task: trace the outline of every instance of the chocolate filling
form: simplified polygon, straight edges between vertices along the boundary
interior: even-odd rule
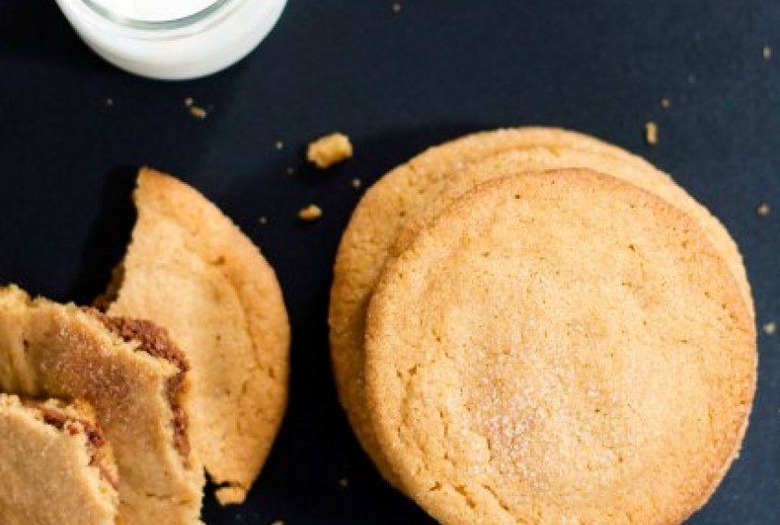
[[[171,341],[166,330],[149,321],[118,317],[108,316],[90,308],[88,312],[99,320],[107,328],[126,342],[136,342],[140,344],[140,349],[155,357],[164,359],[179,368],[179,373],[169,379],[166,390],[168,399],[173,415],[172,420],[174,432],[174,445],[187,464],[191,449],[188,437],[188,417],[181,404],[181,396],[184,386],[186,372],[190,369],[189,364],[183,352]]]
[[[65,431],[72,435],[76,435],[81,431],[86,435],[88,450],[90,457],[90,465],[97,468],[102,479],[116,490],[118,489],[118,482],[108,468],[100,462],[100,449],[107,443],[102,430],[90,421],[84,419],[72,417],[57,409],[38,402],[26,401],[22,404],[27,407],[36,409],[40,412],[44,422],[60,431]]]
[[[83,429],[88,441],[89,445],[95,449],[98,449],[105,445],[105,438],[102,432],[96,425],[89,421],[82,419],[72,418],[57,410],[42,405],[40,408],[44,422],[62,431],[67,422],[79,423]],[[69,426],[66,430],[72,435],[77,435],[78,429],[73,426]]]

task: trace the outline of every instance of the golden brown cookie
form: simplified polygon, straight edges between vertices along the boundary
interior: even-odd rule
[[[387,479],[397,485],[377,446],[366,414],[363,371],[364,367],[363,338],[366,306],[388,254],[401,250],[412,238],[421,225],[434,216],[453,199],[480,182],[519,171],[579,167],[594,169],[637,184],[666,198],[699,219],[727,258],[741,286],[752,313],[752,301],[742,261],[736,246],[720,223],[661,172],[643,160],[621,149],[578,133],[548,128],[520,128],[471,135],[429,150],[389,173],[370,189],[356,210],[340,245],[335,268],[330,314],[332,360],[341,402],[361,443]]]
[[[42,299],[31,300],[22,290],[12,286],[0,289],[0,362],[5,363],[0,372],[0,391],[33,397],[82,398],[95,407],[97,419],[114,450],[119,474],[120,518],[125,525],[143,525],[158,523],[190,525],[198,522],[204,481],[203,471],[197,457],[190,453],[188,421],[184,409],[188,395],[187,363],[180,351],[168,338],[165,331],[146,321],[107,317],[94,310],[84,310],[72,305],[61,305]]]
[[[266,459],[286,409],[289,357],[289,326],[280,288],[274,272],[256,247],[220,210],[194,189],[174,178],[149,169],[141,169],[134,197],[138,218],[127,253],[109,293],[109,314],[149,319],[166,328],[191,362],[192,395],[189,413],[192,417],[191,443],[213,481],[220,486],[216,496],[222,504],[242,502]]]
[[[620,149],[579,133],[549,128],[528,128],[506,129],[472,134],[429,149],[385,175],[367,191],[354,212],[340,244],[335,264],[329,314],[331,357],[340,400],[358,439],[386,479],[397,486],[397,480],[383,459],[367,417],[364,388],[364,358],[363,339],[366,309],[372,292],[390,250],[404,222],[422,212],[439,191],[439,183],[447,174],[504,152],[531,147],[542,148],[555,152],[562,148],[571,148],[626,158],[635,158]]]
[[[562,148],[555,152],[542,148],[531,148],[523,150],[516,150],[494,156],[447,175],[438,185],[437,193],[421,212],[403,223],[390,255],[400,254],[422,227],[458,198],[478,185],[487,181],[529,171],[557,169],[571,167],[591,169],[633,184],[662,198],[697,220],[716,249],[725,259],[737,281],[746,304],[753,314],[752,294],[738,247],[725,228],[708,210],[697,202],[667,175],[641,162],[630,162],[625,159],[586,151]]]
[[[502,523],[679,523],[702,506],[716,488],[736,454],[745,431],[755,389],[756,356],[754,323],[730,268],[697,221],[655,195],[611,177],[584,170],[563,170],[551,173],[539,172],[491,181],[466,194],[441,213],[385,271],[371,301],[366,338],[368,407],[381,448],[406,492],[443,524]]]
[[[101,429],[95,423],[94,414],[90,406],[80,401],[70,405],[54,400],[42,401],[24,400],[12,395],[0,394],[0,435],[3,441],[0,449],[0,523],[7,525],[114,525],[117,514],[118,497],[116,489],[117,477],[113,455]]]

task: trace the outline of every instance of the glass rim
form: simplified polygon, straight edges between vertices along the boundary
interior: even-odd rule
[[[85,6],[105,20],[131,29],[148,30],[170,30],[184,28],[196,23],[200,22],[220,10],[227,5],[240,1],[241,0],[215,0],[205,8],[188,15],[182,17],[166,20],[144,20],[131,18],[114,12],[101,5],[94,0],[80,0]]]

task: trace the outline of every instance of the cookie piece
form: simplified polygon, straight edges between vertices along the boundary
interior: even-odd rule
[[[118,501],[116,467],[111,449],[100,428],[96,425],[91,407],[81,401],[70,405],[55,400],[41,401],[23,400],[14,395],[0,394],[0,435],[3,441],[0,454],[0,522],[6,525],[85,525],[115,525]]]
[[[256,247],[220,210],[194,189],[170,176],[145,168],[140,171],[134,199],[139,214],[130,245],[109,293],[109,314],[149,319],[166,328],[191,363],[192,394],[188,411],[191,415],[191,444],[213,481],[220,486],[216,496],[222,504],[242,502],[265,461],[278,430],[286,408],[289,361],[289,325],[281,291],[274,272]]]
[[[755,391],[756,365],[755,328],[731,270],[697,222],[662,199],[625,182],[583,169],[522,175],[488,182],[462,197],[422,230],[406,251],[386,269],[371,301],[366,334],[368,407],[380,445],[407,493],[443,524],[500,523],[679,523],[701,507],[714,491],[740,448]]]
[[[737,277],[752,311],[749,286],[738,250],[725,229],[667,176],[642,159],[619,148],[578,133],[548,128],[520,128],[473,134],[431,149],[387,174],[368,191],[356,209],[340,245],[335,266],[329,318],[332,362],[340,399],[359,441],[387,479],[396,486],[397,482],[387,466],[373,436],[364,401],[364,354],[363,343],[366,306],[388,254],[402,250],[419,228],[455,198],[479,182],[518,171],[579,167],[593,169],[633,182],[672,200],[674,204],[696,214],[723,250]]]
[[[352,157],[353,153],[353,148],[348,136],[339,132],[334,133],[324,136],[310,143],[307,149],[307,160],[319,169],[326,169],[334,165],[342,162]]]
[[[0,289],[0,360],[4,365],[0,372],[0,390],[32,397],[78,398],[88,401],[95,409],[98,420],[114,450],[119,473],[120,520],[128,525],[158,523],[191,525],[198,522],[204,482],[203,471],[197,457],[190,453],[187,415],[184,411],[188,395],[187,365],[181,353],[162,330],[148,322],[109,318],[94,310],[85,310],[72,305],[61,305],[42,299],[30,300],[26,293],[13,286]]]

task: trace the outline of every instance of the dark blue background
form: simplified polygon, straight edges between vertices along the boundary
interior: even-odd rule
[[[536,1],[407,0],[397,15],[386,0],[292,0],[278,27],[259,49],[236,67],[211,78],[187,83],[162,83],[135,78],[104,64],[79,42],[51,1],[0,0],[0,281],[15,281],[30,291],[62,300],[88,301],[101,290],[123,252],[134,217],[129,197],[134,169],[144,162],[183,177],[213,199],[259,244],[280,275],[291,317],[294,336],[290,411],[269,462],[244,507],[220,509],[208,500],[204,518],[209,524],[268,523],[281,518],[288,524],[429,523],[422,511],[384,485],[359,449],[336,402],[328,361],[326,310],[332,262],[341,231],[361,194],[349,185],[354,176],[368,182],[427,146],[476,129],[531,124],[563,126],[591,133],[645,156],[668,171],[724,221],[743,249],[755,292],[759,324],[780,319],[780,179],[780,4],[772,0]],[[774,524],[780,521],[780,336],[760,335],[760,389],[743,453],[711,503],[691,521],[698,524]],[[304,150],[308,140],[336,129],[349,133],[356,147],[356,159],[323,174],[303,165]],[[299,224],[295,211],[310,202],[319,203],[326,214],[315,224]],[[649,119],[660,126],[660,143],[653,149],[643,142],[643,125]],[[182,104],[186,96],[210,110],[206,120],[194,119]],[[773,214],[765,218],[754,213],[761,201],[773,205]],[[765,44],[776,47],[776,57],[766,62],[761,54]],[[668,111],[658,105],[664,96],[672,101]]]

